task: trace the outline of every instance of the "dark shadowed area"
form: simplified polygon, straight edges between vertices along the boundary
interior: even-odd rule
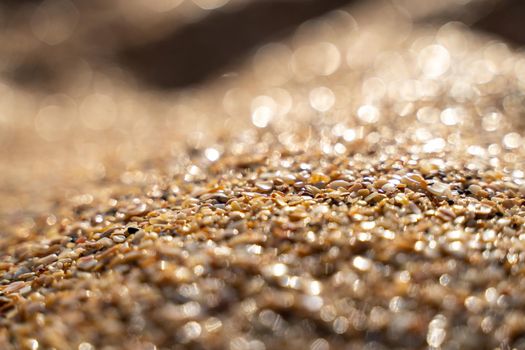
[[[305,21],[357,0],[315,0],[291,1],[255,1],[232,11],[218,11],[195,23],[188,24],[169,33],[158,40],[137,46],[124,47],[119,54],[121,61],[146,82],[161,88],[179,88],[198,83],[224,72],[230,67],[242,61],[247,54],[254,48],[269,41],[281,39],[292,32],[295,27]]]

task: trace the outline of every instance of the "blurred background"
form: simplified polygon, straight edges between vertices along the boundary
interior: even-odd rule
[[[402,49],[409,38],[430,28],[440,28],[441,32],[472,32],[497,38],[517,49],[525,42],[525,2],[517,0],[444,0],[440,1],[402,0],[381,1],[334,0],[4,0],[0,4],[0,217],[0,221],[15,221],[51,211],[50,203],[58,207],[61,197],[87,192],[87,188],[121,175],[132,178],[135,170],[159,159],[165,167],[176,166],[175,159],[189,150],[209,147],[220,155],[222,143],[238,130],[250,127],[265,128],[268,123],[263,106],[270,99],[280,115],[313,113],[298,102],[303,86],[311,86],[312,82],[347,79],[336,92],[350,101],[362,92],[361,83],[371,61],[377,69],[377,52]],[[278,127],[284,130],[291,126],[282,121]]]
[[[292,34],[297,27],[308,20],[341,8],[352,12],[357,7],[367,6],[372,12],[381,1],[337,0],[117,0],[109,2],[100,0],[89,1],[71,0],[5,0],[0,4],[1,18],[1,73],[5,80],[20,87],[36,89],[50,93],[69,91],[73,80],[86,78],[82,76],[87,71],[128,77],[150,89],[165,90],[187,88],[217,78],[235,68],[259,47],[269,42],[283,39]],[[518,0],[450,0],[438,1],[392,0],[391,4],[409,15],[420,25],[445,23],[449,21],[460,21],[471,27],[495,33],[519,44],[525,40],[522,24],[525,5]]]

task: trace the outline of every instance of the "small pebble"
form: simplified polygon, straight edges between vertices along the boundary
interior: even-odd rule
[[[328,187],[332,189],[345,188],[349,188],[352,184],[346,181],[342,180],[337,180],[330,182],[328,185]]]

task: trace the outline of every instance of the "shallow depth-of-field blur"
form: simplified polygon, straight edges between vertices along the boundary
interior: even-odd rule
[[[489,18],[485,27],[499,34],[507,35],[508,21],[502,33],[497,32],[502,24],[489,17],[502,6],[498,1],[447,0],[438,2],[406,0],[394,1],[306,0],[302,1],[222,0],[135,0],[131,1],[25,0],[3,2],[0,6],[0,182],[0,222],[17,222],[31,226],[36,217],[46,218],[53,210],[50,199],[81,195],[87,187],[103,182],[107,176],[132,175],[134,170],[148,160],[163,158],[165,167],[171,166],[170,159],[187,149],[214,146],[219,150],[221,130],[231,132],[249,125],[265,122],[265,95],[278,102],[281,116],[312,113],[299,104],[294,104],[294,86],[307,86],[337,77],[339,69],[347,64],[364,66],[376,59],[375,52],[399,45],[399,38],[407,38],[414,32],[460,20],[466,28]],[[347,86],[344,95],[361,93],[362,86]],[[393,30],[397,41],[390,41]],[[286,128],[285,117],[279,127]],[[359,55],[352,54],[357,48],[361,50]]]

